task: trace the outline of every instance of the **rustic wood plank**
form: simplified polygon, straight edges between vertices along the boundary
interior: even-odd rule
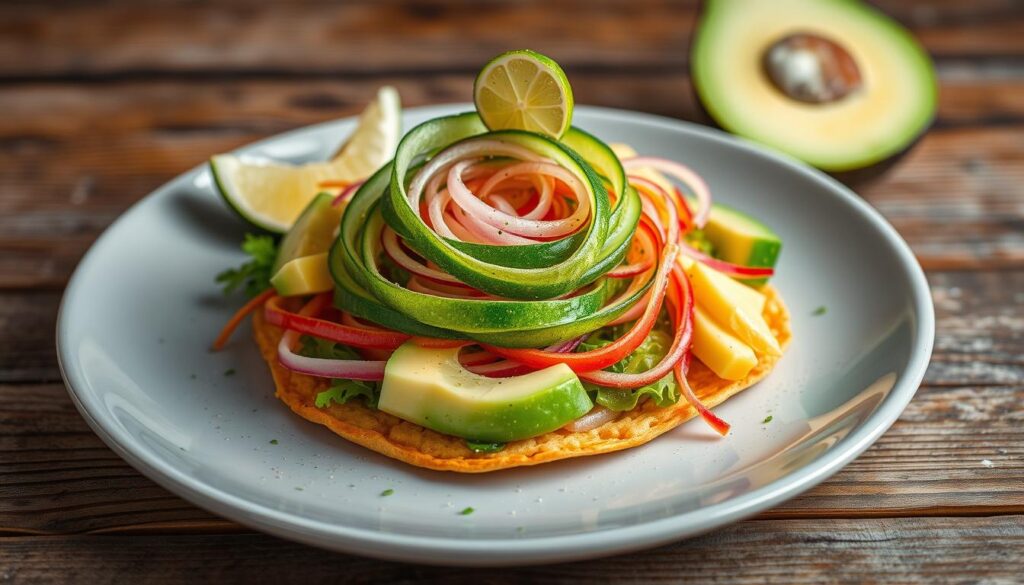
[[[60,296],[60,292],[46,291],[42,292],[26,292],[15,294],[0,293],[0,384],[11,382],[47,382],[60,381],[60,373],[57,367],[54,337]]]
[[[257,534],[126,537],[107,536],[11,537],[0,539],[0,565],[14,582],[151,583],[175,583],[194,580],[197,575],[222,583],[305,583],[334,582],[410,584],[441,583],[448,585],[534,583],[788,583],[921,583],[936,584],[976,582],[1012,583],[1024,572],[1024,516],[1008,516],[989,519],[937,518],[924,519],[747,521],[694,539],[620,557],[558,565],[494,569],[458,569],[404,565],[332,553]]]
[[[1016,386],[923,387],[897,423],[872,448],[838,474],[807,493],[763,514],[763,518],[784,519],[813,517],[966,516],[1002,513],[1024,513],[1024,414],[1018,407],[1024,400],[1024,383]],[[0,533],[29,534],[92,532],[127,534],[154,533],[190,533],[200,530],[220,532],[238,531],[239,527],[185,503],[138,474],[99,441],[73,407],[61,384],[0,386],[0,500]]]
[[[465,75],[445,75],[424,82],[406,77],[353,81],[310,81],[299,83],[275,81],[122,83],[78,86],[28,84],[0,89],[0,155],[0,288],[61,287],[80,256],[100,232],[129,205],[166,180],[220,152],[279,131],[355,112],[380,83],[396,83],[408,105],[464,100],[470,94],[471,78]],[[1024,266],[1024,131],[1024,82],[979,79],[969,83],[957,79],[944,84],[939,126],[886,179],[862,191],[903,233],[927,268],[946,269]],[[585,74],[573,77],[579,93],[599,105],[641,109],[654,113],[701,121],[686,75]]]
[[[122,0],[97,8],[92,3],[64,2],[7,3],[0,6],[0,77],[33,78],[56,76],[98,76],[256,72],[290,74],[473,71],[487,58],[510,47],[527,46],[549,54],[571,68],[685,67],[698,1],[674,2],[643,0],[628,2],[595,2],[587,0],[513,2],[508,0],[488,3],[486,10],[474,9],[453,0],[411,3],[359,2],[331,3],[315,0],[281,3],[224,2],[210,3],[162,2],[139,3]],[[906,23],[937,58],[993,57],[1014,58],[1024,54],[1024,11],[1019,3],[989,0],[966,7],[956,2],[913,3],[885,0],[880,7]]]

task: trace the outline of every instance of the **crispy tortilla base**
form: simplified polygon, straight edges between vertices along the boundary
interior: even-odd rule
[[[379,453],[419,467],[466,473],[478,473],[616,451],[644,444],[696,416],[696,411],[683,400],[671,407],[660,408],[648,402],[610,422],[586,432],[555,431],[531,439],[513,442],[497,453],[477,454],[469,450],[462,439],[438,433],[353,401],[343,405],[334,404],[322,409],[315,406],[315,396],[329,386],[328,380],[292,372],[278,364],[276,349],[283,330],[266,323],[261,311],[256,311],[253,321],[254,335],[269,366],[277,388],[276,395],[296,413],[306,419],[323,425],[345,438]],[[727,381],[716,376],[698,360],[694,360],[688,378],[695,392],[709,408],[717,405],[766,376],[780,358],[758,354],[759,364],[742,381]],[[767,285],[763,290],[768,298],[764,316],[781,346],[785,349],[791,338],[789,314],[778,293]]]

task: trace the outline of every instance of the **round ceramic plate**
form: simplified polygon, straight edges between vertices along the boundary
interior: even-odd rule
[[[84,417],[113,450],[154,481],[197,505],[251,527],[318,546],[377,557],[427,563],[473,565],[554,562],[624,552],[694,535],[764,510],[817,484],[861,453],[895,421],[918,387],[930,356],[935,320],[926,281],[910,250],[889,224],[854,194],[822,174],[718,132],[674,120],[614,110],[579,107],[574,122],[607,141],[628,142],[640,152],[684,161],[705,176],[716,199],[758,217],[783,237],[784,248],[774,281],[792,310],[794,342],[770,377],[715,409],[734,429],[721,439],[696,419],[644,446],[618,453],[473,476],[417,469],[362,449],[295,415],[273,397],[274,385],[245,326],[225,352],[210,353],[207,346],[241,301],[221,295],[213,276],[244,260],[238,245],[246,228],[215,194],[205,165],[166,184],[128,211],[99,239],[80,264],[65,293],[58,326],[58,352],[68,390]],[[298,130],[240,149],[242,155],[297,161],[325,158],[354,127],[351,118]],[[403,116],[406,129],[435,116],[467,110],[467,105],[412,109]]]

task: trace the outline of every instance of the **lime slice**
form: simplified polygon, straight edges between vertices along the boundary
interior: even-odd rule
[[[245,219],[256,226],[275,233],[285,233],[302,211],[322,189],[320,183],[326,181],[354,182],[366,178],[392,158],[400,136],[401,107],[397,91],[391,87],[382,87],[375,99],[365,108],[359,119],[357,127],[332,160],[298,165],[271,162],[259,163],[244,161],[233,155],[224,154],[211,157],[210,167],[217,189],[230,206]]]
[[[474,99],[477,110],[486,126],[492,130],[515,129],[527,130],[558,138],[570,127],[573,107],[573,99],[570,85],[561,67],[552,59],[530,50],[518,50],[501,54],[488,62],[477,76],[474,86]]]

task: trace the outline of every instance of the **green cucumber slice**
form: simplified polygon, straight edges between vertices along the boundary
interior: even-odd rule
[[[406,236],[406,242],[420,254],[465,283],[484,291],[504,297],[526,299],[545,299],[565,294],[585,284],[581,278],[600,257],[608,231],[609,219],[609,204],[607,192],[594,171],[579,155],[561,144],[543,136],[522,131],[488,132],[487,139],[524,147],[553,160],[577,176],[583,181],[592,209],[592,218],[578,247],[564,261],[542,268],[530,269],[514,268],[483,262],[454,247],[424,224],[417,209],[413,209],[408,199],[406,184],[407,171],[420,154],[453,144],[478,135],[482,125],[476,114],[435,119],[420,125],[409,132],[399,145],[392,170],[391,185],[387,200],[389,218],[394,218],[393,228]]]

